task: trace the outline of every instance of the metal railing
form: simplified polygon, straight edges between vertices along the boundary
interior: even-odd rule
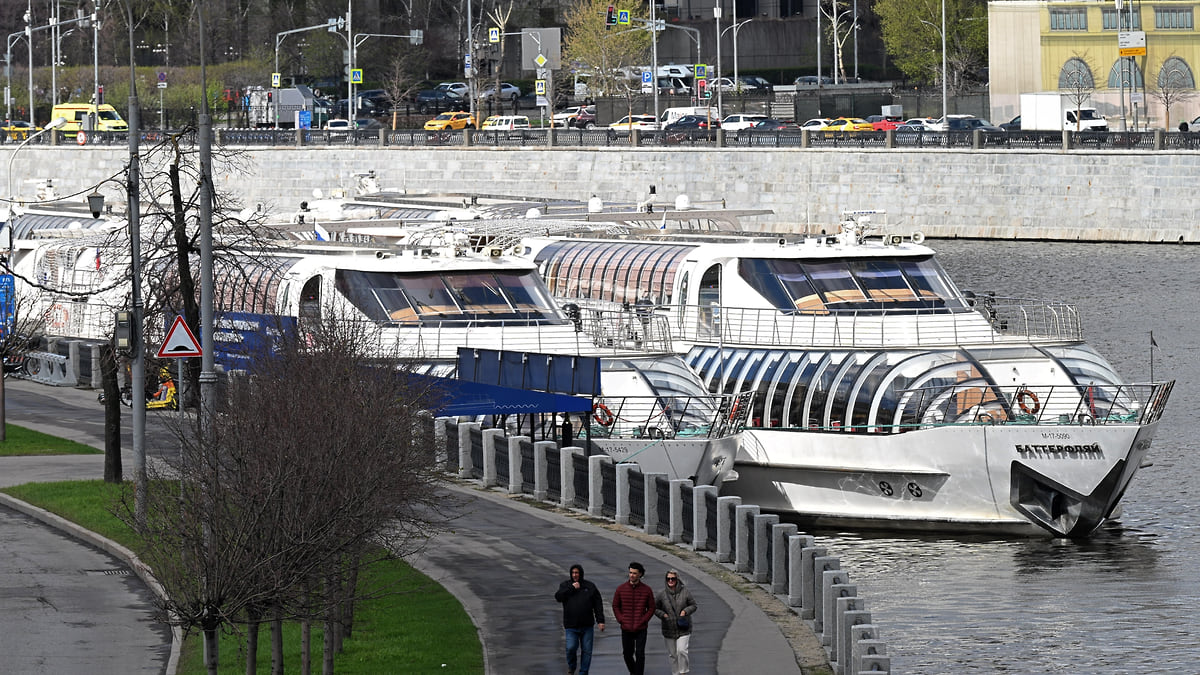
[[[744,308],[715,306],[662,307],[656,311],[671,320],[674,341],[767,346],[843,347],[847,348],[951,345],[962,344],[999,344],[1040,340],[1075,342],[1084,339],[1076,307],[1069,304],[989,297],[977,301],[975,309],[887,309],[783,312],[777,309]]]
[[[1064,150],[1064,141],[1068,149],[1087,150],[1200,151],[1200,132],[1134,131],[952,131],[904,130],[855,132],[794,130],[717,132],[713,130],[638,130],[633,132],[598,127],[586,130],[537,128],[507,131],[475,130],[427,131],[422,129],[325,130],[217,129],[218,142],[226,145],[249,146],[315,146],[330,145],[422,147],[508,147],[569,149],[622,147],[793,148],[1008,150]],[[97,144],[116,143],[124,134],[97,131]],[[164,132],[144,132],[144,138],[149,141],[154,134],[164,137]]]
[[[698,438],[717,438],[736,432],[744,422],[750,408],[752,393],[724,395],[720,394],[675,396],[669,395],[651,396],[601,397],[597,399],[586,432],[592,438],[671,439]]]

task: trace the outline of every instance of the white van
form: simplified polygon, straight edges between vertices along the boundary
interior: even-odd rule
[[[482,130],[515,130],[530,129],[531,125],[528,116],[491,116],[486,119],[481,127]]]
[[[691,106],[693,107],[680,107],[668,108],[663,111],[660,116],[659,125],[660,129],[684,116],[691,115],[702,117],[706,116],[718,122],[721,118],[718,109],[715,107]]]

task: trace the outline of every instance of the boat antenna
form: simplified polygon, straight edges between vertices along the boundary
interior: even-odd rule
[[[1149,333],[1150,339],[1150,347],[1149,351],[1150,359],[1150,382],[1154,383],[1154,350],[1157,345],[1153,335],[1152,329]]]

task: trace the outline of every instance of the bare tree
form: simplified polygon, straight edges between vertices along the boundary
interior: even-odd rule
[[[1086,53],[1082,54],[1076,53],[1060,74],[1060,88],[1066,98],[1075,107],[1076,132],[1081,129],[1080,111],[1090,100],[1095,87],[1093,73],[1094,69],[1089,61]]]
[[[254,359],[252,376],[231,380],[225,407],[203,439],[197,429],[180,430],[184,449],[178,464],[156,470],[147,504],[143,557],[165,587],[167,620],[204,632],[208,672],[217,672],[217,635],[222,626],[262,617],[265,609],[283,618],[318,618],[326,623],[325,671],[329,673],[341,633],[349,626],[352,602],[392,590],[357,588],[357,571],[380,560],[417,551],[441,520],[431,426],[421,412],[436,395],[395,365],[363,350],[368,341],[359,329],[329,321],[302,335],[282,329],[274,354]],[[122,508],[122,517],[133,526],[136,522],[132,501]]]
[[[1178,58],[1173,54],[1160,64],[1156,87],[1150,94],[1163,105],[1165,112],[1165,125],[1166,130],[1171,130],[1171,111],[1174,106],[1192,99],[1196,95],[1195,84],[1190,69]]]

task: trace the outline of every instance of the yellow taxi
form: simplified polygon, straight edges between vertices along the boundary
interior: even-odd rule
[[[42,127],[31,125],[29,122],[20,120],[12,120],[7,124],[0,127],[0,133],[7,137],[7,139],[15,141],[21,141],[25,140],[31,135],[42,130]]]
[[[873,131],[873,124],[861,118],[855,118],[839,117],[818,128],[817,131],[826,132],[848,132]]]
[[[475,128],[474,118],[470,113],[461,111],[457,112],[447,112],[440,114],[433,119],[426,122],[424,126],[424,130],[459,130],[467,128]]]

